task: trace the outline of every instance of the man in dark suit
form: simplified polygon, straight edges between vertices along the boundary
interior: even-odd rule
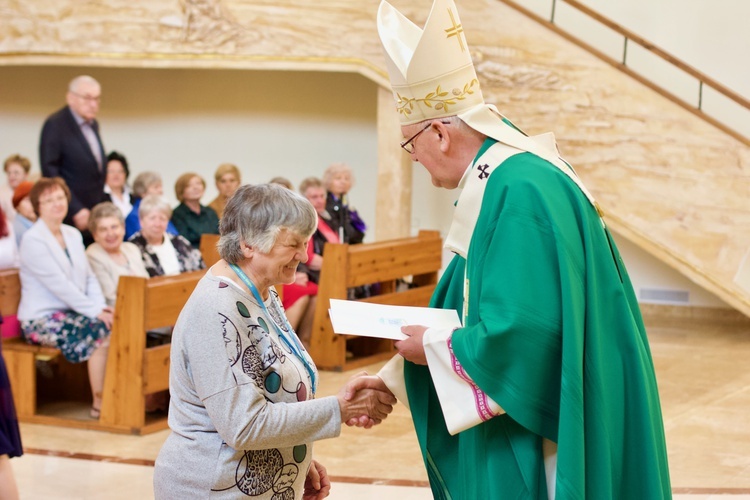
[[[83,232],[86,240],[91,237],[86,234],[90,209],[99,202],[104,201],[104,187],[106,171],[106,157],[99,133],[99,127],[96,118],[99,108],[101,93],[101,86],[93,77],[83,75],[77,77],[70,82],[66,98],[67,105],[47,118],[42,129],[39,150],[41,170],[44,177],[62,177],[70,188],[71,198],[65,223],[73,225]]]

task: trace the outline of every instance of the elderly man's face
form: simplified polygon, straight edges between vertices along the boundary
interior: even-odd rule
[[[76,86],[73,91],[69,91],[67,95],[67,102],[70,108],[77,114],[88,121],[94,120],[98,114],[101,95],[101,88],[96,82],[83,81]]]
[[[410,154],[412,161],[418,162],[423,165],[430,175],[433,186],[449,189],[453,189],[457,187],[464,172],[468,165],[461,167],[444,154],[441,148],[443,139],[436,125],[424,129],[411,143],[414,151]],[[402,136],[406,139],[412,137],[425,127],[424,123],[401,126]]]

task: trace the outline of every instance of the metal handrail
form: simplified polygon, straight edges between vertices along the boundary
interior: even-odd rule
[[[551,12],[549,21],[517,3],[513,0],[499,0],[593,54],[613,66],[619,69],[650,88],[725,132],[746,145],[750,146],[750,139],[702,111],[704,85],[709,87],[746,109],[750,111],[750,101],[640,36],[630,31],[575,0],[560,0],[624,37],[622,61],[618,61],[585,42],[572,35],[555,24],[556,5],[558,0],[552,0]],[[628,41],[632,41],[698,80],[698,90],[697,107],[631,69],[627,64]]]

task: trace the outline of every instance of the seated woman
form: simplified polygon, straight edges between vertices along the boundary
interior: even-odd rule
[[[218,195],[208,206],[214,210],[220,219],[222,216],[227,202],[241,184],[241,175],[237,166],[229,163],[226,163],[219,166],[216,170],[214,175],[216,187],[218,191]]]
[[[179,235],[172,235],[167,232],[167,227],[172,211],[168,203],[159,196],[155,195],[148,195],[140,202],[139,211],[140,230],[130,237],[129,241],[137,246],[141,253],[142,259],[149,276],[174,275],[184,272],[199,270],[206,268],[199,250],[193,248],[185,238]]]
[[[163,186],[161,177],[158,173],[147,171],[137,175],[133,183],[133,195],[131,199],[133,206],[130,212],[125,219],[125,234],[124,239],[127,240],[134,234],[140,230],[140,222],[138,212],[141,200],[145,196],[152,195],[163,196]],[[177,230],[171,222],[168,222],[167,233],[174,235],[178,234]]]
[[[219,251],[222,258],[201,279],[181,312],[172,337],[170,375],[170,433],[157,458],[154,471],[155,499],[197,498],[320,499],[327,497],[330,487],[325,468],[313,459],[313,441],[339,436],[342,423],[364,416],[370,425],[388,416],[396,399],[390,395],[370,388],[347,397],[345,387],[335,396],[315,397],[319,377],[314,363],[291,328],[274,292],[274,286],[293,281],[297,265],[307,259],[305,245],[316,226],[316,215],[309,203],[296,193],[274,184],[241,187],[228,202],[222,221]]]
[[[132,210],[135,199],[127,182],[130,173],[126,157],[116,151],[111,151],[107,157],[106,162],[106,171],[104,192],[115,206],[120,210],[124,217],[128,215]]]
[[[107,356],[108,339],[113,319],[112,307],[107,306],[98,281],[87,261],[81,233],[77,229],[63,224],[70,198],[70,191],[62,178],[41,178],[30,191],[31,202],[38,219],[23,237],[20,250],[21,260],[20,268],[21,296],[18,312],[23,337],[30,343],[59,348],[70,363],[88,361],[88,373],[93,399],[91,418],[99,417]]]
[[[217,214],[212,208],[201,205],[200,200],[205,191],[205,181],[196,173],[185,173],[178,178],[175,185],[175,194],[180,204],[173,210],[172,221],[181,236],[187,239],[194,248],[199,248],[201,236],[203,234],[219,234],[219,219]]]
[[[325,206],[326,200],[326,192],[321,181],[317,178],[313,177],[308,177],[302,181],[299,188],[300,192],[313,206],[317,214],[317,227],[308,244],[307,252],[308,254],[307,271],[311,281],[318,284],[320,271],[323,260],[322,256],[325,242],[337,243],[341,243],[337,233],[331,226],[331,216],[326,210]]]
[[[139,248],[132,243],[123,241],[124,230],[124,219],[119,208],[111,202],[104,202],[97,205],[92,209],[89,220],[89,229],[95,241],[86,250],[86,256],[101,286],[107,305],[115,306],[118,282],[120,276],[137,276],[149,278],[149,274],[144,265]]]
[[[12,224],[18,246],[20,249],[21,239],[25,232],[36,222],[37,218],[32,207],[29,194],[34,184],[29,181],[25,181],[17,186],[12,199],[13,206],[16,211]]]
[[[352,244],[362,243],[366,226],[355,210],[348,205],[348,193],[352,186],[354,181],[352,169],[346,163],[334,163],[327,168],[323,177],[323,185],[327,192],[325,208],[330,216],[330,226],[338,235],[341,242]]]
[[[29,159],[17,154],[8,157],[4,163],[4,171],[7,177],[7,184],[0,186],[0,204],[5,211],[8,217],[12,218],[14,214],[14,210],[11,204],[11,200],[17,187],[28,178],[31,167],[31,163]]]

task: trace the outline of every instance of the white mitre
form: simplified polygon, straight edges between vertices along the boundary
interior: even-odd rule
[[[574,181],[594,206],[594,199],[566,162],[560,158],[554,138],[551,134],[529,137],[506,123],[496,107],[485,103],[461,22],[453,0],[434,0],[433,7],[422,30],[387,2],[383,0],[380,5],[377,17],[378,33],[382,43],[395,102],[401,124],[405,125],[456,115],[472,128],[483,134],[518,150],[532,153],[554,164]]]

